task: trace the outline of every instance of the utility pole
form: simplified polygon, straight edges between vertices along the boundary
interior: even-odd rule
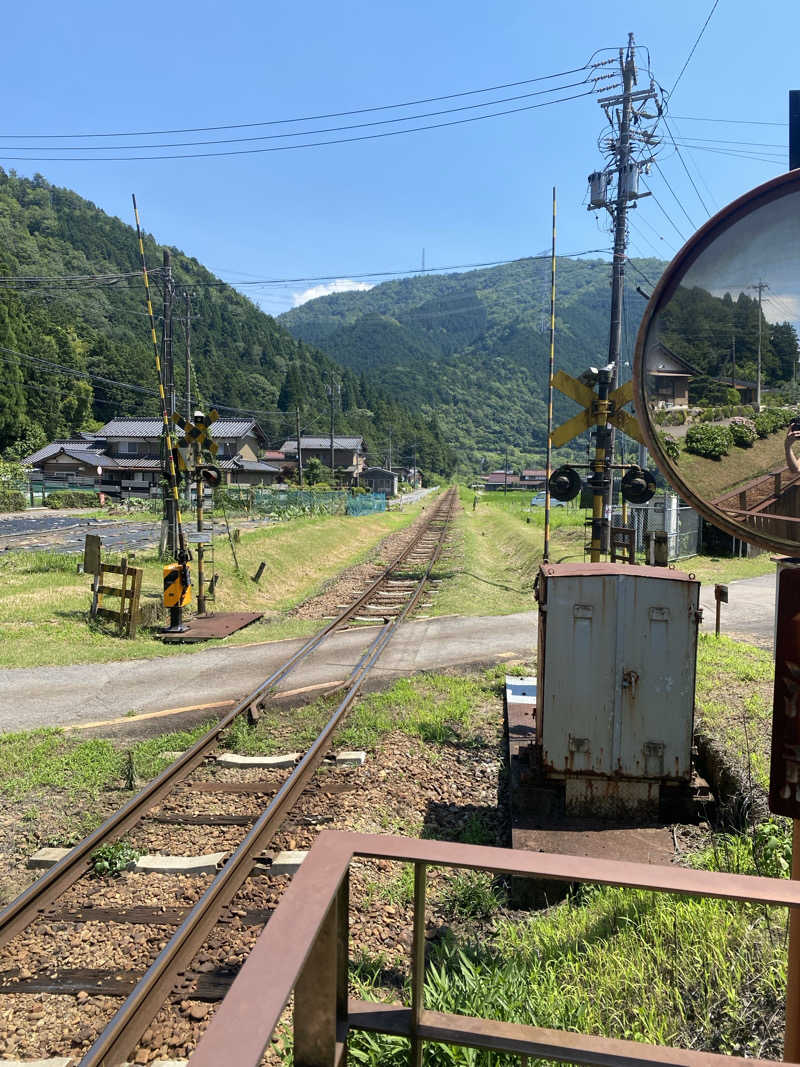
[[[652,78],[647,89],[635,90],[637,82],[634,35],[629,33],[627,50],[619,52],[619,73],[622,92],[599,99],[611,130],[602,140],[603,151],[610,158],[606,168],[589,176],[590,186],[589,210],[606,209],[613,221],[614,244],[612,267],[612,286],[608,357],[610,372],[609,390],[613,391],[619,383],[619,367],[621,355],[624,270],[627,241],[627,211],[630,203],[650,194],[638,192],[639,174],[653,159],[652,153],[658,142],[654,131],[661,114],[658,89]],[[604,488],[603,516],[606,521],[603,532],[603,552],[609,551],[613,479],[609,479]],[[607,194],[611,174],[616,174],[616,188],[613,200]],[[606,451],[613,458],[615,445],[614,432],[612,427]],[[657,114],[648,113],[645,108],[652,99],[656,102]]]
[[[762,355],[762,296],[763,290],[769,288],[768,283],[761,281],[749,287],[758,291],[758,331],[757,354],[757,380],[756,403],[757,412],[761,410]]]
[[[553,190],[552,215],[551,281],[550,308],[550,335],[549,358],[546,460],[545,506],[544,545],[543,546],[543,562],[549,562],[550,544],[550,514],[551,506],[550,479],[552,472],[552,450],[551,439],[553,415],[553,386],[554,364],[555,320],[556,239],[556,186]]]
[[[192,409],[191,394],[191,351],[190,347],[191,327],[191,300],[189,291],[185,289],[186,327],[185,370],[186,392],[186,421],[191,423],[193,413]]]
[[[388,433],[388,461],[387,466],[390,471],[392,470],[392,430],[389,426]]]
[[[732,377],[731,386],[734,390],[736,387],[736,344],[735,331],[732,327],[732,336],[731,340],[732,348]]]
[[[504,476],[504,495],[507,494],[508,488],[508,447],[506,442],[505,449]]]
[[[329,383],[327,387],[327,391],[330,401],[330,465],[332,485],[335,485],[334,445],[335,423],[335,403],[337,387],[340,395],[342,384],[335,382],[333,372],[331,372],[329,378]]]
[[[298,484],[301,489],[303,486],[303,468],[301,442],[299,406],[296,406],[296,436],[297,446],[298,468]]]

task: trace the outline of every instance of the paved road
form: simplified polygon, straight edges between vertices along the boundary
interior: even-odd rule
[[[216,704],[241,698],[303,644],[302,638],[246,646],[212,647],[191,655],[116,663],[0,670],[0,732],[49,725],[70,725],[188,706]],[[417,620],[402,625],[373,674],[370,686],[378,688],[393,678],[426,670],[493,664],[531,656],[538,636],[536,611],[503,616],[477,617],[452,616]],[[772,648],[775,574],[730,583],[730,603],[723,606],[722,632],[733,638]],[[344,680],[378,630],[359,628],[333,635],[314,656],[281,684],[282,691]],[[705,632],[714,629],[713,585],[704,585],[701,590]],[[169,724],[155,720],[163,728]]]
[[[301,639],[245,646],[215,647],[190,655],[116,663],[0,670],[0,732],[46,726],[76,724],[122,717],[133,711],[139,713],[233,700],[244,696],[304,643]],[[494,663],[531,656],[536,643],[536,611],[504,616],[482,617],[442,617],[403,623],[372,675],[370,685],[378,688],[391,679],[425,670]],[[372,626],[335,634],[304,664],[279,686],[285,690],[345,679],[378,630]]]
[[[771,650],[774,642],[774,613],[776,578],[774,571],[769,574],[729,583],[729,603],[721,605],[721,633],[734,639],[749,642]],[[704,614],[701,630],[713,632],[715,627],[715,610],[714,587],[712,583],[703,583],[700,599]]]

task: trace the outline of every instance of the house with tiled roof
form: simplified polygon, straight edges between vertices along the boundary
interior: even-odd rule
[[[94,434],[74,439],[54,441],[26,458],[23,463],[38,473],[44,481],[68,486],[92,484],[96,489],[113,494],[137,493],[154,495],[158,493],[162,474],[161,454],[163,422],[158,418],[117,418],[109,421]],[[219,446],[216,461],[227,485],[254,485],[271,484],[282,479],[281,465],[265,461],[262,456],[268,440],[254,419],[220,419],[211,426],[211,435]]]
[[[362,436],[345,436],[336,434],[334,438],[334,468],[338,483],[351,484],[356,480],[366,464],[366,452]],[[331,447],[330,435],[300,435],[300,449],[303,465],[313,458],[319,459],[325,467],[330,467]],[[280,448],[286,459],[296,465],[297,459],[297,438],[288,438]]]

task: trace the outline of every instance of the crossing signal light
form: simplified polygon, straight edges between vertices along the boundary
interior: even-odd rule
[[[622,479],[620,488],[623,498],[631,504],[642,504],[647,502],[653,497],[656,487],[655,479],[651,472],[635,467],[626,472]]]
[[[560,502],[566,502],[575,498],[581,490],[581,479],[576,469],[563,465],[552,473],[549,480],[550,495]]]
[[[204,484],[213,489],[217,488],[222,483],[222,475],[219,467],[212,465],[203,465],[198,468],[198,472]]]

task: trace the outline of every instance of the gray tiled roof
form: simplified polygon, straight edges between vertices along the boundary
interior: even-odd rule
[[[109,421],[98,432],[98,437],[112,439],[120,438],[135,439],[155,439],[161,436],[163,425],[162,418],[117,418]],[[216,438],[239,438],[255,431],[259,437],[263,435],[254,419],[231,419],[221,418],[211,425],[211,435]],[[176,426],[176,432],[180,432]]]
[[[56,454],[63,448],[69,447],[85,451],[90,451],[100,453],[102,452],[102,447],[93,448],[90,443],[83,439],[58,439],[46,445],[22,460],[24,466],[34,465]]]
[[[363,436],[349,436],[345,437],[336,435],[334,439],[334,449],[363,450]],[[330,447],[330,436],[301,436],[301,449],[321,449]],[[281,451],[296,454],[297,446],[296,438],[286,440],[281,447]]]
[[[236,467],[245,471],[260,473],[280,473],[280,468],[274,466],[263,462],[240,460],[236,459],[235,462]]]

